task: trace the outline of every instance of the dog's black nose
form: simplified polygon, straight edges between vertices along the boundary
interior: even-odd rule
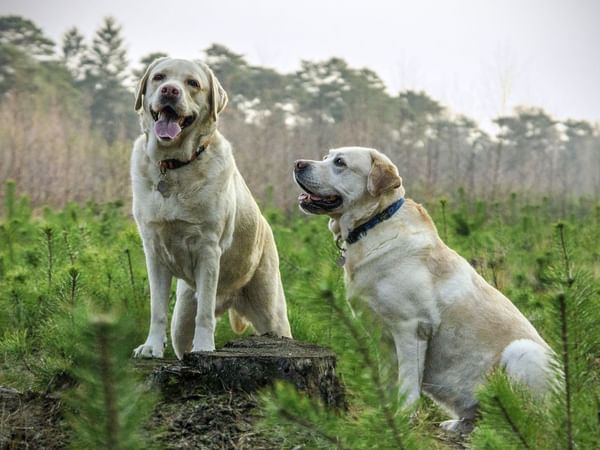
[[[308,162],[303,160],[296,160],[295,163],[295,170],[296,172],[300,172],[307,168],[308,166]]]
[[[161,87],[160,91],[162,95],[162,96],[167,97],[174,98],[178,98],[180,94],[180,89],[176,86],[168,84]]]

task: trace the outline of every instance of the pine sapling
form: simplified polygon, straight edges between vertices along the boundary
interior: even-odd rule
[[[75,265],[76,257],[76,256],[69,239],[67,230],[65,228],[62,233],[65,246],[71,265]]]
[[[548,320],[544,335],[556,351],[554,378],[550,380],[548,394],[535,397],[501,373],[495,374],[479,394],[482,417],[472,437],[475,448],[497,448],[497,443],[502,442],[502,448],[548,449],[555,448],[572,450],[576,448],[595,448],[600,431],[600,424],[597,418],[599,404],[592,393],[598,393],[598,381],[594,367],[597,363],[594,359],[600,352],[600,334],[597,330],[597,324],[600,319],[600,310],[597,303],[598,289],[594,281],[586,273],[574,271],[566,242],[565,224],[559,223],[557,227],[557,252],[560,258],[559,265],[552,272],[546,283],[554,283],[557,294],[551,297],[546,309]]]
[[[81,339],[78,353],[75,357],[75,367],[74,371],[78,386],[67,400],[71,412],[68,417],[73,433],[72,449],[91,448],[111,450],[133,450],[149,448],[147,438],[143,439],[142,430],[151,410],[153,399],[151,393],[145,391],[142,384],[132,372],[129,359],[129,343],[127,337],[129,325],[123,320],[119,321],[108,315],[95,315],[88,319],[80,329]]]
[[[79,270],[75,267],[70,267],[68,271],[69,279],[69,302],[72,308],[77,303],[75,302],[78,289],[78,282],[80,275]]]
[[[135,281],[130,251],[129,248],[126,248],[125,251],[127,257],[128,269],[129,276],[132,290],[132,293],[134,297],[136,296]]]
[[[47,276],[48,292],[50,292],[52,284],[53,268],[54,257],[53,246],[53,230],[51,226],[47,226],[42,229],[44,234],[46,242],[47,254]]]
[[[440,203],[442,211],[442,223],[443,239],[446,244],[449,245],[447,229],[446,208],[447,203],[447,199],[440,199]]]

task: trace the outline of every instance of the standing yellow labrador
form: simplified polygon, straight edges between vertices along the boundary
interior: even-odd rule
[[[350,147],[331,150],[323,161],[297,160],[295,167],[295,180],[304,191],[299,197],[300,209],[313,214],[327,214],[331,218],[329,226],[335,238],[345,245],[344,264],[347,297],[363,299],[382,319],[394,338],[399,367],[400,381],[409,405],[417,400],[422,390],[461,419],[444,422],[443,428],[456,431],[470,431],[478,404],[474,392],[490,370],[498,366],[504,367],[509,375],[537,391],[545,391],[550,371],[550,349],[531,324],[505,296],[489,284],[460,256],[442,242],[432,221],[422,206],[409,199],[404,199],[404,189],[396,166],[384,155],[373,149]]]
[[[178,358],[188,351],[210,351],[215,349],[214,336],[216,317],[228,309],[232,329],[241,333],[250,321],[258,333],[272,332],[282,336],[291,337],[280,276],[278,256],[272,233],[236,166],[230,144],[217,130],[218,115],[226,107],[227,95],[210,69],[205,64],[179,59],[162,58],[154,61],[139,82],[135,105],[140,114],[143,133],[134,144],[131,167],[133,195],[133,211],[143,242],[150,287],[151,307],[150,329],[145,343],[135,349],[135,357],[162,357],[165,345],[168,302],[172,277],[177,277],[176,303],[171,324],[172,345]]]

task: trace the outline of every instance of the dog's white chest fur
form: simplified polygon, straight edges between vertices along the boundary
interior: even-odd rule
[[[420,236],[415,240],[403,233],[413,234],[396,217],[368,232],[366,237],[351,245],[347,246],[345,270],[347,296],[366,300],[373,311],[380,315],[387,324],[396,324],[408,318],[415,318],[432,323],[439,322],[439,313],[437,309],[436,296],[432,293],[423,295],[423,288],[431,285],[431,275],[422,266],[421,255],[433,245],[430,239]],[[377,270],[377,276],[373,276],[373,270]]]

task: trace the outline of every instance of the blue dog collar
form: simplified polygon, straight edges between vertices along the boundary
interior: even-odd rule
[[[399,210],[406,200],[402,196],[400,199],[393,203],[384,210],[363,224],[350,231],[345,241],[349,244],[355,243],[367,235],[368,230],[389,219]]]

